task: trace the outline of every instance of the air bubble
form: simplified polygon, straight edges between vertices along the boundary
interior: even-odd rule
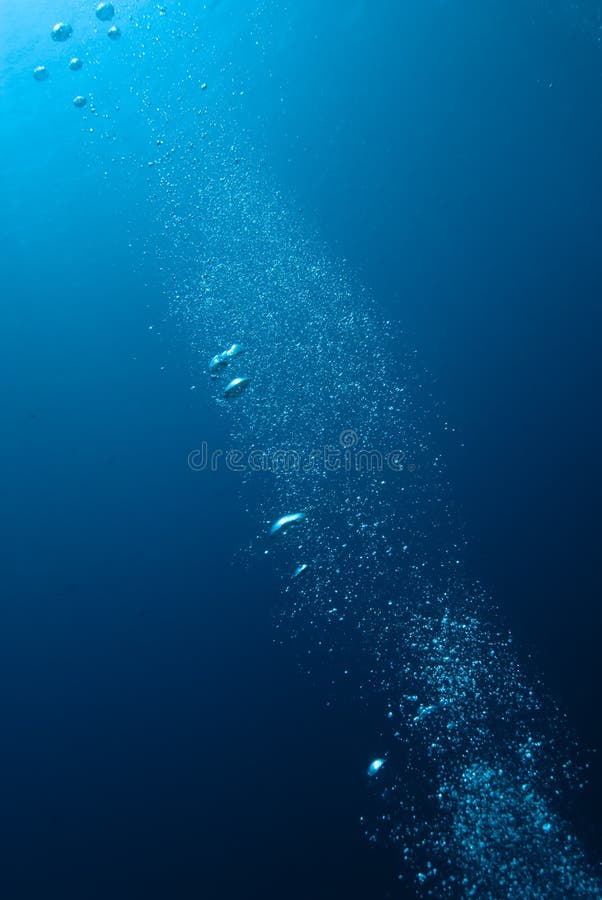
[[[103,21],[110,21],[114,16],[115,12],[113,4],[109,2],[102,2],[97,5],[96,11],[96,15],[99,20]]]
[[[377,758],[372,761],[368,767],[367,772],[368,776],[372,777],[378,773],[386,762],[383,758]]]
[[[237,398],[247,391],[251,381],[250,377],[236,377],[226,387],[224,391],[224,397],[229,400]]]
[[[270,529],[270,535],[273,536],[280,533],[285,533],[289,528],[302,522],[306,519],[306,514],[303,512],[294,513],[285,515],[276,520],[272,525]]]
[[[66,23],[57,23],[53,28],[51,32],[52,39],[56,42],[63,42],[67,40],[71,37],[73,31],[72,26]]]

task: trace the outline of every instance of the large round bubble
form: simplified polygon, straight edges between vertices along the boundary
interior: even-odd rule
[[[96,15],[99,20],[104,21],[108,21],[112,19],[115,13],[114,7],[112,3],[108,2],[100,2],[96,9]]]
[[[51,37],[56,42],[63,42],[67,40],[71,37],[73,30],[71,25],[62,22],[56,24],[51,31]]]

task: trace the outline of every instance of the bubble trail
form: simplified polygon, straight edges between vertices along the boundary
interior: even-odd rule
[[[521,669],[510,637],[495,627],[486,592],[466,576],[462,559],[463,542],[450,511],[450,491],[434,436],[438,411],[424,395],[421,373],[411,354],[400,361],[389,327],[343,263],[333,260],[254,170],[235,164],[241,153],[215,140],[195,211],[190,210],[193,170],[174,155],[162,172],[164,231],[178,236],[165,255],[174,274],[172,312],[187,330],[198,370],[204,370],[212,348],[234,332],[249,347],[278,345],[278,365],[269,354],[248,354],[244,359],[255,390],[226,411],[235,441],[264,447],[266,454],[286,452],[299,464],[277,470],[260,508],[257,522],[273,521],[274,510],[304,509],[312,527],[297,528],[273,549],[274,562],[287,579],[299,558],[312,560],[312,576],[289,588],[275,625],[282,640],[297,639],[301,654],[310,648],[312,664],[328,666],[334,684],[383,709],[383,726],[374,743],[382,753],[369,767],[369,785],[379,812],[362,820],[367,839],[391,843],[399,852],[401,875],[413,874],[418,892],[425,897],[600,897],[600,885],[563,816],[565,798],[581,777],[560,713]],[[191,258],[177,248],[188,245],[196,228],[202,236],[202,263],[181,277]],[[271,540],[258,525],[257,543]],[[302,373],[302,379],[282,377],[289,372]]]
[[[278,640],[296,641],[305,668],[320,665],[328,670],[335,694],[350,692],[382,713],[382,725],[371,744],[378,757],[357,760],[358,771],[365,774],[371,812],[360,819],[368,841],[390,842],[398,853],[400,876],[412,878],[419,894],[432,897],[600,898],[600,881],[566,820],[566,801],[584,778],[561,715],[539,684],[523,672],[510,637],[497,626],[487,593],[465,573],[463,538],[450,511],[450,492],[436,434],[443,426],[412,351],[402,355],[391,328],[345,263],[333,257],[268,180],[247,115],[243,128],[236,121],[235,74],[198,25],[174,5],[167,19],[175,23],[160,33],[150,11],[141,11],[135,53],[140,65],[129,72],[131,92],[150,128],[152,152],[163,146],[159,157],[141,162],[135,150],[113,155],[113,163],[146,167],[162,239],[148,251],[160,257],[174,317],[188,335],[196,374],[206,379],[238,445],[260,447],[268,459],[286,458],[288,464],[270,468],[273,477],[257,511],[256,546],[267,548],[286,585],[276,624]],[[264,4],[252,1],[248,13],[229,20],[233,36],[258,49],[257,64],[267,67]],[[226,386],[210,381],[207,365],[234,337],[245,348],[269,351],[244,353],[244,372]],[[286,510],[303,510],[307,521],[271,539],[268,525]],[[170,88],[155,99],[148,87],[149,62]],[[50,38],[60,44],[73,36],[70,24],[57,23]],[[100,3],[101,23],[113,18],[112,3]],[[118,42],[122,30],[113,24],[103,37]],[[204,63],[190,65],[183,46]],[[97,165],[97,147],[92,145],[91,165]],[[131,65],[117,53],[114,64]]]
[[[600,882],[567,821],[566,802],[584,776],[561,714],[536,681],[522,670],[511,638],[498,627],[488,594],[468,576],[463,559],[464,540],[451,511],[451,495],[436,433],[445,427],[413,352],[401,353],[391,327],[344,262],[334,259],[264,174],[250,134],[247,147],[220,113],[202,115],[201,152],[195,147],[200,111],[184,104],[189,91],[180,89],[174,106],[147,112],[152,144],[158,146],[169,136],[170,149],[148,175],[162,237],[159,250],[173,317],[188,336],[195,374],[206,379],[208,396],[215,396],[206,362],[235,337],[247,349],[243,367],[254,388],[230,404],[216,397],[236,446],[259,447],[268,459],[287,458],[287,465],[275,466],[256,513],[256,547],[267,549],[286,586],[276,620],[277,640],[295,642],[304,667],[320,666],[328,671],[335,695],[352,693],[382,713],[382,727],[373,736],[374,762],[386,761],[371,775],[369,759],[357,759],[358,770],[366,775],[369,812],[360,820],[368,841],[390,843],[398,853],[400,877],[412,878],[418,895],[434,897],[599,898]],[[272,539],[269,525],[292,510],[303,510],[307,521]],[[310,575],[290,581],[299,560],[311,560]],[[253,348],[277,348],[277,353],[253,352]]]

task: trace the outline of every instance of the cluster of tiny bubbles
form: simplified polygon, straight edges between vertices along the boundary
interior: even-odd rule
[[[161,175],[166,246],[178,273],[172,284],[172,313],[185,329],[196,360],[195,382],[204,372],[208,390],[228,418],[234,445],[262,450],[273,478],[260,507],[253,552],[266,551],[281,574],[284,599],[275,623],[282,640],[295,638],[306,657],[303,668],[328,665],[334,692],[351,682],[355,695],[367,703],[383,702],[383,730],[375,742],[385,764],[368,773],[369,787],[384,813],[362,819],[368,840],[386,840],[398,849],[406,871],[413,872],[418,890],[425,896],[493,896],[500,882],[507,897],[598,896],[599,886],[561,816],[563,796],[574,786],[571,737],[562,742],[566,724],[533,678],[524,675],[510,638],[490,624],[492,605],[482,588],[463,579],[462,540],[450,512],[449,487],[434,443],[432,410],[426,413],[422,378],[412,354],[396,354],[392,332],[345,263],[335,261],[251,166],[234,163],[251,155],[214,138],[198,185],[195,166],[184,162],[191,151],[172,152]],[[209,377],[208,361],[235,340],[245,347],[244,371],[253,388],[231,404],[223,401],[224,382]],[[357,461],[376,451],[379,460],[391,450],[401,451],[400,469],[360,466]],[[304,512],[301,524],[270,536],[270,527],[281,515]],[[324,447],[339,453],[340,465],[330,472],[324,469]],[[308,566],[301,579],[293,577],[299,564]]]
[[[334,258],[293,210],[293,203],[271,187],[252,144],[229,135],[222,116],[199,102],[206,82],[196,68],[170,80],[168,101],[157,107],[143,87],[138,98],[148,125],[153,157],[144,161],[161,239],[157,249],[173,316],[192,351],[193,386],[205,384],[228,425],[232,446],[258,451],[270,475],[257,510],[253,554],[267,554],[283,582],[282,603],[275,615],[277,640],[295,640],[304,669],[327,666],[334,697],[341,689],[382,710],[382,728],[374,737],[372,760],[360,760],[371,801],[361,825],[369,841],[387,841],[397,849],[402,877],[413,877],[418,891],[425,896],[598,897],[600,888],[562,815],[564,794],[581,776],[561,717],[534,678],[525,676],[509,636],[491,624],[493,609],[483,589],[464,578],[463,539],[455,522],[445,470],[436,446],[440,419],[413,351],[404,350],[347,263]],[[153,43],[155,62],[170,51]],[[289,515],[291,528],[274,525]]]
[[[412,846],[428,850],[429,871],[448,872],[432,893],[442,897],[445,885],[450,895],[528,897],[571,896],[598,897],[599,884],[588,871],[585,858],[559,815],[560,801],[568,788],[574,789],[581,773],[568,754],[575,751],[561,723],[555,725],[556,710],[543,691],[522,675],[510,640],[473,613],[476,587],[467,592],[462,616],[458,590],[433,603],[430,619],[423,611],[411,613],[404,627],[409,639],[400,647],[405,655],[401,667],[408,690],[386,713],[397,726],[392,738],[422,754],[418,766],[403,765],[404,773],[431,771],[430,784],[421,783],[434,812],[429,821],[438,823],[437,829],[426,834],[415,828]],[[424,809],[425,797],[409,796],[405,777],[403,803],[408,810]],[[394,820],[385,838],[407,842],[408,834]],[[402,796],[399,781],[387,785],[381,800]],[[387,831],[388,824],[381,821],[367,825],[369,836]]]

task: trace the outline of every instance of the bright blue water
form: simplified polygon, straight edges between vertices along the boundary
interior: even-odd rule
[[[600,58],[594,6],[532,3],[386,3],[285,4],[230,0],[205,5],[124,3],[117,9],[122,41],[111,44],[92,14],[95,5],[33,1],[25,7],[3,5],[1,221],[3,324],[0,335],[4,385],[1,671],[3,828],[0,875],[3,896],[120,897],[354,897],[415,896],[411,867],[404,867],[399,847],[369,846],[357,819],[380,815],[380,802],[366,783],[366,767],[380,753],[381,699],[356,703],[357,686],[330,685],[331,671],[317,663],[303,679],[308,657],[292,643],[274,646],[274,618],[291,605],[261,544],[261,512],[271,491],[264,479],[189,471],[186,455],[204,439],[214,446],[243,446],[257,437],[248,431],[232,438],[195,351],[206,340],[168,311],[178,290],[186,294],[187,311],[200,293],[197,280],[216,214],[224,168],[221,135],[240,144],[241,184],[251,170],[257,209],[277,186],[298,230],[316,229],[332,260],[345,256],[397,340],[392,359],[400,367],[409,346],[418,348],[415,372],[428,367],[422,403],[446,462],[457,517],[468,523],[463,567],[496,598],[502,624],[511,626],[522,667],[530,673],[529,652],[585,748],[599,743],[599,573],[597,569],[598,424]],[[601,776],[594,757],[591,786],[559,807],[594,859],[601,845],[596,809]],[[305,372],[291,371],[282,406],[257,412],[257,431],[291,404],[303,422]],[[64,46],[51,43],[49,29],[61,18],[73,24],[74,35]],[[442,432],[432,410],[442,404],[455,432]],[[79,92],[93,99],[97,116],[70,103]],[[47,82],[34,82],[31,70],[43,62],[51,72]],[[85,59],[82,72],[70,72],[65,62],[75,53]],[[295,338],[295,324],[274,337],[285,344]],[[205,316],[220,341],[217,313]],[[381,596],[399,600],[386,579]],[[243,286],[253,291],[250,264]]]

